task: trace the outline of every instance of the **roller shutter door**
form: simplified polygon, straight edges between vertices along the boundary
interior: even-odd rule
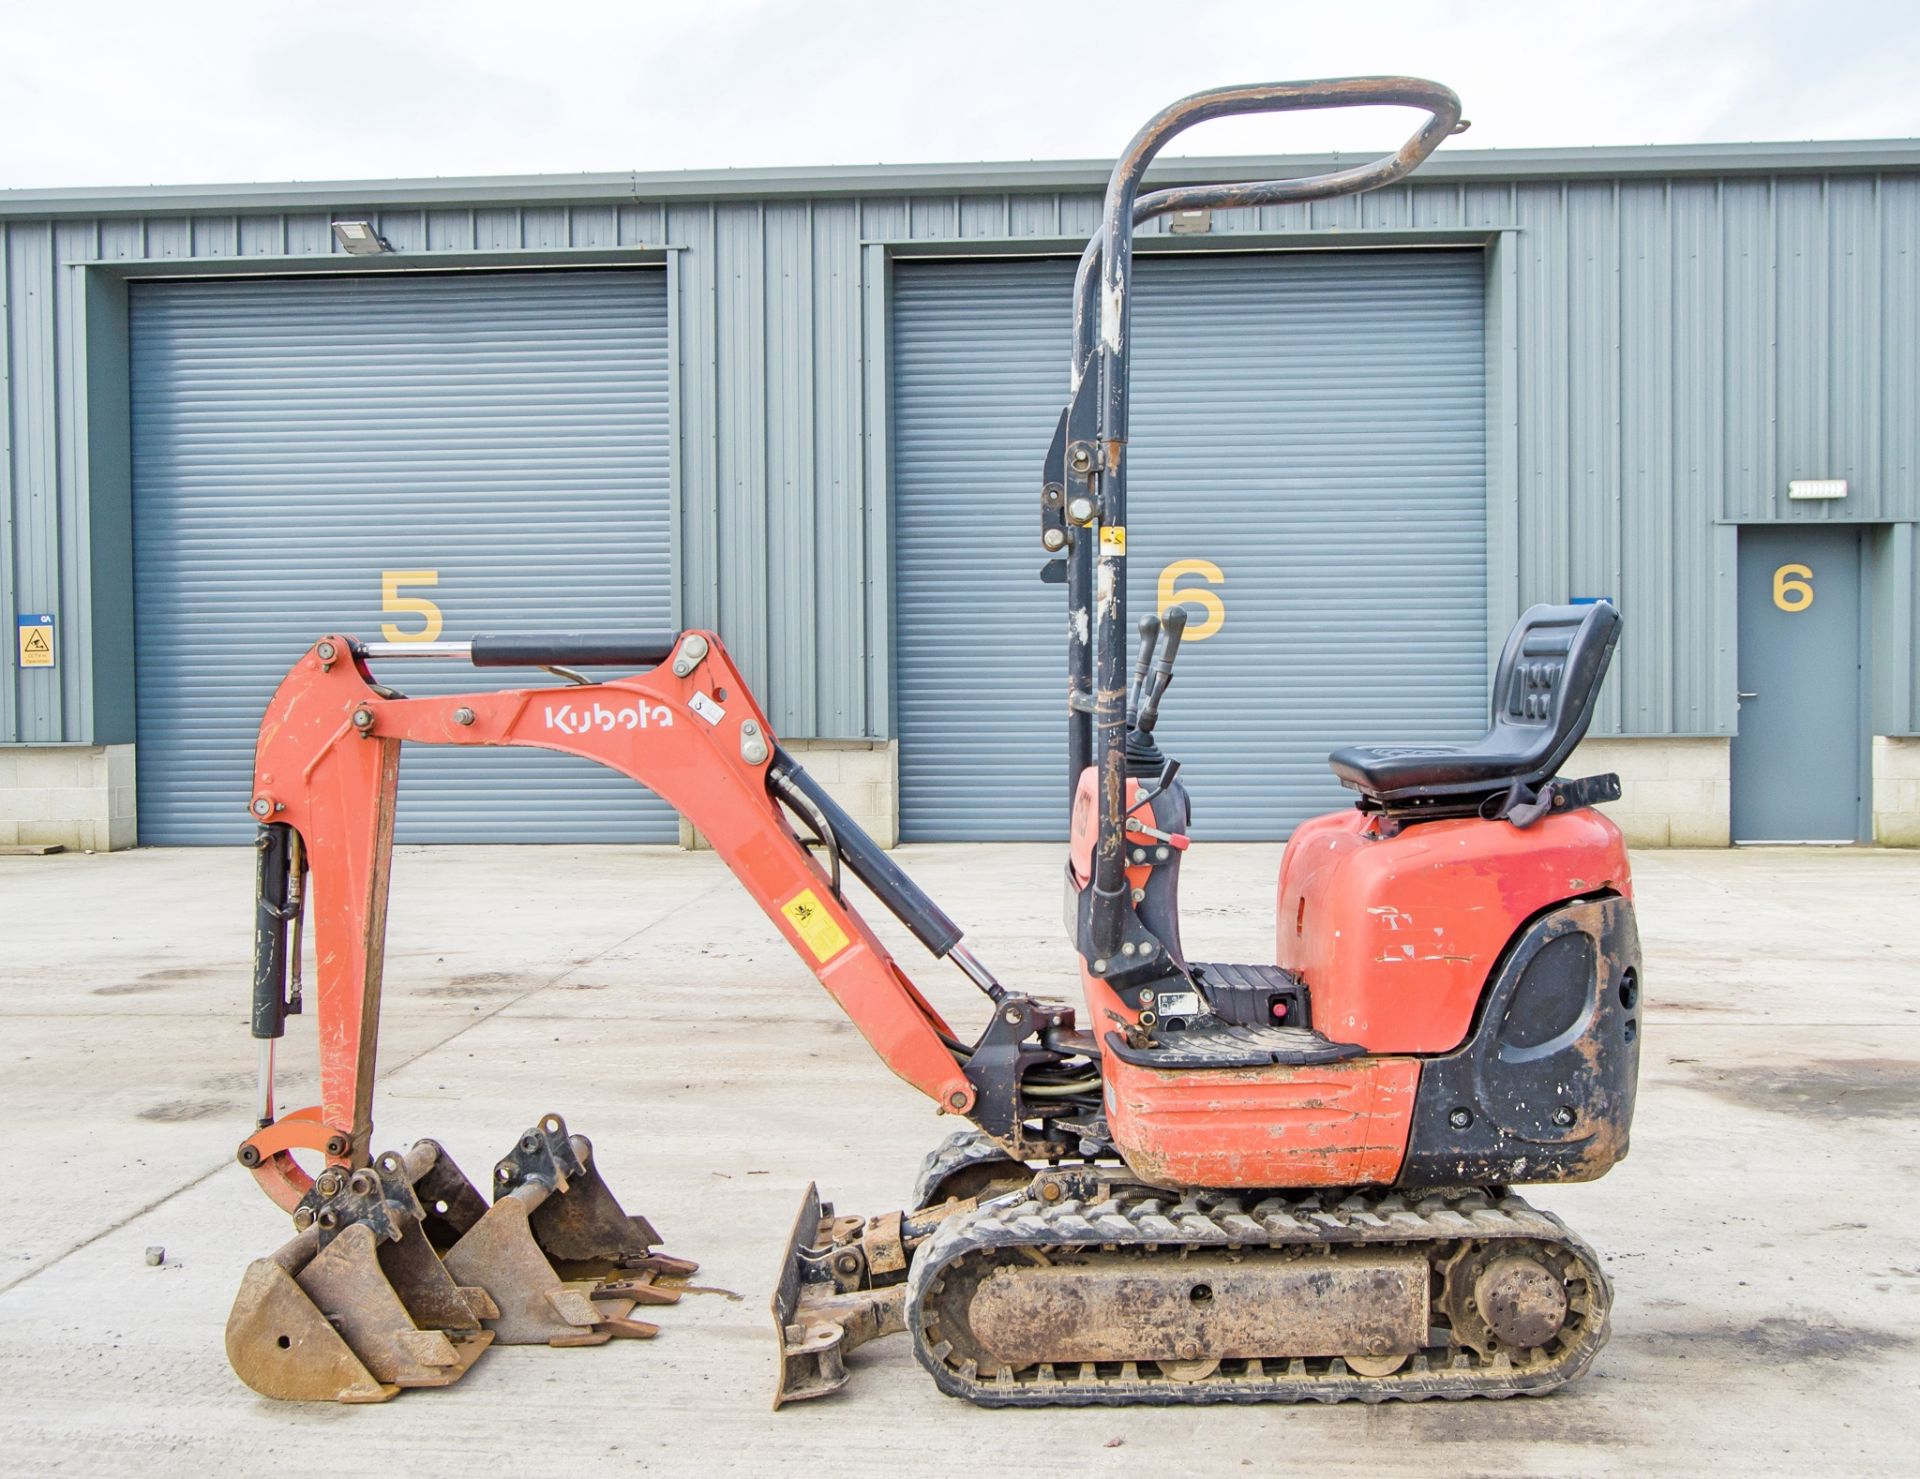
[[[400,600],[429,599],[442,611],[446,639],[488,631],[665,628],[672,612],[665,274],[626,270],[136,283],[131,295],[139,831],[142,843],[237,843],[251,835],[246,809],[257,720],[280,677],[309,642],[332,629],[379,641],[383,623],[417,634],[429,618],[385,603],[383,574]],[[670,809],[620,776],[573,756],[407,746],[403,750],[397,837],[410,842],[669,840],[678,830]],[[382,663],[376,675],[414,695],[550,680],[540,672],[477,673],[464,665]]]
[[[1281,839],[1302,819],[1352,801],[1325,769],[1326,752],[1347,741],[1458,741],[1484,732],[1487,672],[1483,260],[1479,253],[1417,251],[1145,257],[1137,264],[1128,593],[1133,617],[1152,609],[1163,575],[1179,591],[1207,590],[1223,618],[1216,632],[1184,649],[1158,732],[1194,795],[1196,833],[1207,838]],[[1038,583],[1037,492],[1040,461],[1063,398],[1073,264],[1049,261],[898,263],[893,303],[896,672],[903,836],[914,840],[1056,838],[1064,833],[1064,591]],[[1206,596],[1189,608],[1196,634],[1209,613]]]

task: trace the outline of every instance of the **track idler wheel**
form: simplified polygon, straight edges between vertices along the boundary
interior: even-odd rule
[[[1512,1251],[1479,1248],[1458,1254],[1446,1265],[1442,1303],[1457,1340],[1485,1356],[1503,1350],[1516,1353],[1546,1347],[1564,1329],[1571,1311],[1568,1283],[1570,1259],[1558,1250],[1543,1247]]]

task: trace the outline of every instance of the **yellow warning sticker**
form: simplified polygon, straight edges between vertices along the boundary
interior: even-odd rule
[[[782,906],[782,911],[819,962],[826,963],[849,945],[850,939],[811,889],[806,889]]]
[[[20,614],[17,619],[19,666],[23,668],[50,668],[55,666],[54,647],[54,617],[50,614]]]
[[[1126,556],[1126,526],[1101,526],[1100,531],[1100,551],[1101,555]]]

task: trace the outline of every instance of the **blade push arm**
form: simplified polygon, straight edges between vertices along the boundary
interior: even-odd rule
[[[607,683],[422,698],[401,697],[375,683],[365,667],[366,648],[339,634],[319,641],[294,666],[268,706],[258,744],[251,808],[259,823],[289,825],[306,848],[317,967],[311,993],[318,1022],[322,1103],[263,1127],[242,1146],[241,1158],[280,1205],[292,1207],[308,1182],[286,1152],[304,1147],[356,1168],[367,1163],[400,744],[529,746],[579,755],[618,770],[658,794],[696,826],[889,1067],[950,1112],[966,1114],[976,1093],[949,1045],[951,1031],[802,846],[769,786],[769,769],[784,760],[742,677],[713,633],[689,632],[663,645],[658,668]],[[906,922],[938,953],[951,953],[971,977],[979,967],[957,942],[959,932],[918,890],[906,885],[922,908]],[[522,644],[503,660],[557,666],[561,659]],[[491,655],[500,640],[475,639],[473,656]]]

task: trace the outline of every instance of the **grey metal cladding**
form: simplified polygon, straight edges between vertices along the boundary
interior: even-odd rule
[[[0,196],[0,377],[8,410],[0,466],[0,595],[16,610],[57,612],[64,660],[55,674],[17,672],[10,642],[0,660],[0,742],[89,742],[97,738],[89,657],[96,641],[90,571],[79,264],[119,264],[144,275],[209,261],[345,265],[328,233],[329,210],[368,215],[402,253],[675,250],[682,615],[727,632],[779,733],[853,738],[887,735],[887,590],[884,388],[866,383],[884,357],[884,312],[865,242],[937,243],[955,252],[1029,239],[1050,252],[1097,224],[1091,166],[1015,165],[947,169],[485,182],[51,195]],[[1412,183],[1355,200],[1218,215],[1197,247],[1230,248],[1244,233],[1316,233],[1311,244],[1337,247],[1362,231],[1501,232],[1512,371],[1498,414],[1514,451],[1512,605],[1582,593],[1619,596],[1628,623],[1595,732],[1725,734],[1731,727],[1730,541],[1717,537],[1716,520],[1920,520],[1920,193],[1912,142],[1618,151],[1443,151]],[[1848,476],[1852,493],[1839,507],[1787,503],[1789,476]],[[1920,678],[1906,683],[1889,731],[1920,731]],[[1920,653],[1911,595],[1898,605],[1905,653]],[[1209,179],[1232,166],[1200,160],[1179,167]]]
[[[665,273],[647,270],[136,283],[132,295],[139,827],[143,843],[211,843],[245,839],[254,730],[279,677],[310,642],[332,630],[379,641],[383,622],[415,634],[425,616],[383,610],[383,570],[437,571],[437,584],[402,588],[441,607],[448,639],[489,632],[665,628],[672,619]],[[535,751],[404,747],[397,836],[408,842],[666,840],[678,834],[672,811],[623,777],[577,757]],[[464,665],[386,662],[374,674],[413,696],[498,686]],[[506,678],[542,687],[556,681],[532,669]]]
[[[1345,741],[1460,741],[1485,730],[1486,580],[1483,260],[1476,251],[1151,257],[1138,262],[1127,562],[1131,613],[1153,610],[1164,571],[1176,561],[1206,561],[1219,570],[1179,580],[1180,590],[1209,589],[1225,611],[1219,630],[1184,647],[1158,734],[1187,767],[1197,829],[1210,838],[1280,838],[1303,818],[1350,801],[1325,768],[1326,752]],[[1063,397],[1071,262],[899,264],[894,296],[895,604],[902,831],[908,838],[1050,838],[1065,831],[1062,590],[1038,583],[1036,460]],[[1197,637],[1208,613],[1192,609]]]

